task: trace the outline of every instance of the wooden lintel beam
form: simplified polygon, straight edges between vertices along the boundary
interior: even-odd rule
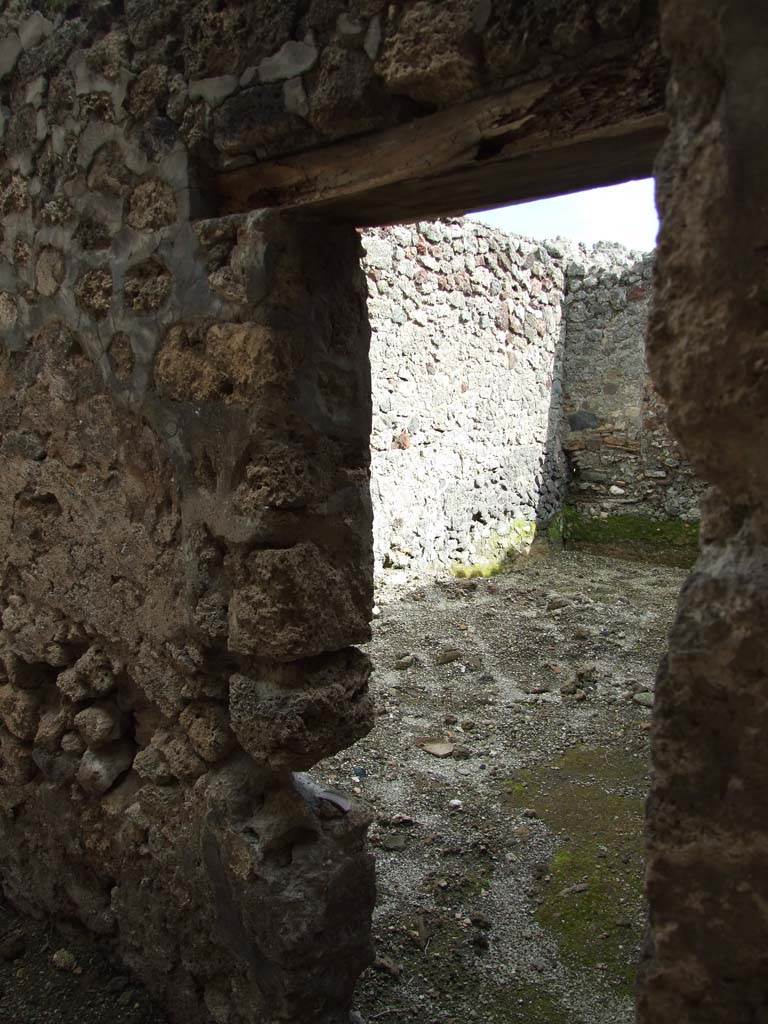
[[[272,206],[302,206],[366,192],[444,168],[458,166],[473,158],[480,142],[517,128],[529,114],[536,101],[546,94],[547,88],[543,83],[531,83],[502,96],[493,96],[423,118],[383,131],[273,159],[266,159],[219,173],[211,182],[217,196],[220,213],[225,214]]]
[[[209,182],[218,214],[237,213],[259,208],[300,208],[363,226],[448,215],[616,182],[650,174],[654,158],[666,131],[666,115],[658,109],[645,113],[634,108],[631,93],[612,103],[610,80],[591,90],[578,83],[533,82],[383,131],[275,159],[266,159],[216,174]]]
[[[458,215],[651,176],[655,158],[666,133],[666,117],[656,116],[618,131],[565,141],[559,145],[518,155],[510,155],[485,163],[476,162],[433,177],[407,180],[376,190],[312,205],[311,209],[332,219],[362,226],[373,226]]]

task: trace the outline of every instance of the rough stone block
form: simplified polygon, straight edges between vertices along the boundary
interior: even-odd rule
[[[345,576],[313,542],[303,542],[287,549],[257,551],[249,559],[249,584],[233,592],[229,607],[229,647],[233,652],[285,660],[294,660],[366,641],[370,635],[368,608],[357,603],[347,587]]]
[[[87,750],[81,759],[77,772],[77,782],[88,795],[95,796],[103,796],[132,765],[135,750],[132,744],[126,740],[95,750]]]
[[[359,651],[351,650],[286,666],[282,671],[266,670],[259,676],[233,675],[230,680],[230,706],[233,729],[243,747],[259,762],[296,770],[306,769],[322,758],[343,749],[368,732],[372,726],[373,710],[368,693],[369,661]]]

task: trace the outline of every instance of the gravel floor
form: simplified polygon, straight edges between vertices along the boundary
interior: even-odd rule
[[[375,636],[368,648],[374,663],[373,687],[380,712],[377,727],[366,740],[313,770],[322,782],[353,790],[372,808],[371,840],[377,852],[379,896],[375,919],[376,965],[362,977],[357,1009],[364,1021],[507,1024],[624,1024],[632,1019],[631,986],[643,934],[642,871],[642,805],[648,783],[647,743],[653,680],[684,573],[677,569],[568,551],[543,554],[492,580],[425,579],[391,571],[379,581]],[[145,993],[91,946],[34,922],[20,922],[0,907],[0,1024],[164,1024]]]
[[[374,928],[379,961],[362,979],[357,1009],[366,1022],[494,1022],[536,1024],[621,1024],[632,1020],[632,985],[644,929],[642,889],[642,814],[648,783],[648,734],[653,683],[684,574],[683,570],[568,551],[546,553],[493,580],[421,579],[390,571],[380,582],[375,637],[369,648],[375,668],[373,684],[379,710],[378,726],[366,740],[314,770],[325,782],[354,789],[373,809],[371,840],[377,849],[379,892]]]

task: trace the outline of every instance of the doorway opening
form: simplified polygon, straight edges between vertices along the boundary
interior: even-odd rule
[[[523,238],[465,218],[370,229],[363,232],[372,339],[372,489],[377,588],[371,659],[378,725],[368,737],[314,769],[324,784],[349,789],[371,804],[379,883],[374,935],[378,957],[358,986],[358,1008],[365,1021],[628,1022],[634,1018],[633,985],[646,923],[643,895],[643,806],[649,783],[649,728],[655,675],[686,569],[694,557],[700,486],[665,427],[664,411],[649,384],[644,352],[653,259],[610,242],[589,248],[572,241]]]

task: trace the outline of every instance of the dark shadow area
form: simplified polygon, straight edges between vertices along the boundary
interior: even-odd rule
[[[92,936],[79,925],[58,921],[55,926],[50,922],[19,916],[3,902],[0,906],[0,1020],[5,1024],[138,1024],[166,1024],[167,1018],[154,1003],[141,984],[121,965],[106,955],[107,943],[95,944]]]

